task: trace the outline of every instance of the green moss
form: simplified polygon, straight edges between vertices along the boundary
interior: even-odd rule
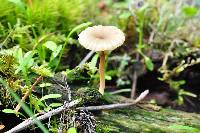
[[[98,128],[102,127],[101,130],[99,128],[98,131],[104,132],[104,130],[109,129],[109,132],[122,132],[127,133],[131,132],[136,133],[142,133],[140,132],[147,133],[185,133],[196,132],[196,131],[200,132],[200,116],[198,116],[194,114],[186,113],[179,111],[174,112],[173,110],[165,109],[167,110],[163,109],[160,111],[151,111],[143,109],[138,108],[134,107],[136,108],[130,108],[114,110],[106,112],[103,112],[99,117],[98,115],[99,124]],[[180,128],[173,128],[175,127],[171,125],[174,124],[175,124],[175,126]]]
[[[96,88],[82,87],[83,88],[79,88],[75,94],[75,95],[74,99],[78,99],[80,98],[82,99],[82,103],[80,104],[85,105],[99,105],[103,103],[103,99],[102,96]]]
[[[15,73],[16,61],[12,55],[5,54],[1,55],[3,54],[0,54],[0,76],[1,76],[5,78],[14,78],[16,76]]]
[[[92,77],[96,72],[96,68],[95,70],[88,65],[90,64],[83,64],[85,65],[75,67],[74,69],[70,70],[68,69],[66,72],[66,74],[68,78],[68,83],[72,84],[76,86],[78,86],[78,84],[80,88],[80,85],[86,85],[88,86],[88,84]]]

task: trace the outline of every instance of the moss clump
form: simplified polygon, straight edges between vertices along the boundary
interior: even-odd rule
[[[73,84],[83,84],[87,85],[88,83],[91,79],[94,74],[95,74],[96,70],[97,69],[91,68],[89,64],[84,64],[83,66],[79,66],[71,70],[67,70],[66,73],[67,78],[68,82],[68,83]]]
[[[16,62],[15,58],[11,55],[4,55],[0,54],[0,76],[4,77],[5,78],[14,78],[16,77],[15,72]]]
[[[106,100],[99,91],[95,88],[83,87],[84,88],[79,88],[76,93],[76,95],[74,99],[78,99],[81,98],[82,100],[81,105],[83,106],[87,106],[96,105],[94,106],[101,105],[109,102],[106,101]]]

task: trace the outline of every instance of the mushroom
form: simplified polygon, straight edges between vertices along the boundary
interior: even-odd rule
[[[111,51],[115,49],[123,44],[125,40],[125,36],[123,32],[119,29],[117,27],[111,26],[105,26],[99,25],[97,26],[89,27],[80,33],[78,39],[81,45],[87,49],[94,51],[99,52],[100,56],[99,70],[100,76],[100,84],[99,91],[102,95],[104,93],[105,85],[105,77],[104,73],[105,59],[105,52],[107,51]]]

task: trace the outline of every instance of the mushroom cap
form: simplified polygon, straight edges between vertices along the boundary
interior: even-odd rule
[[[113,50],[120,46],[124,43],[125,39],[125,35],[124,34],[121,30],[114,26],[105,26],[99,25],[97,26],[89,27],[83,31],[79,34],[79,38],[78,39],[81,45],[87,49],[94,51],[108,51]]]

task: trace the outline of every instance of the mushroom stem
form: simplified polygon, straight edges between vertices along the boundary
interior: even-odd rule
[[[101,51],[100,54],[100,61],[99,66],[100,80],[100,84],[99,91],[102,95],[104,93],[105,85],[105,77],[104,73],[105,61],[105,55],[104,51]]]

